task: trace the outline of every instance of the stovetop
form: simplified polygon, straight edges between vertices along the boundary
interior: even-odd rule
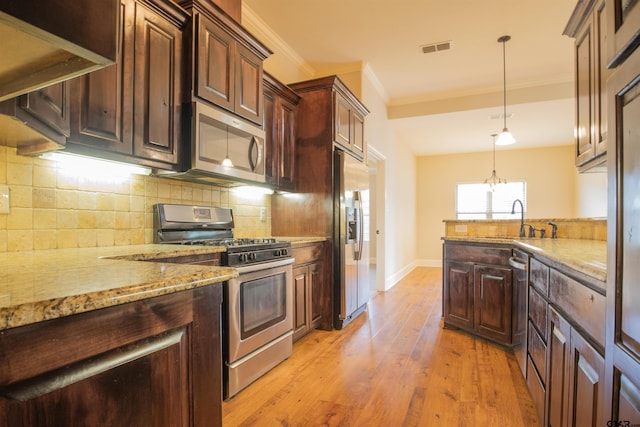
[[[227,250],[222,257],[222,265],[231,266],[267,262],[272,260],[290,257],[289,250],[291,243],[286,241],[279,241],[274,238],[233,238],[233,216],[230,208],[203,207],[187,205],[157,204],[154,208],[154,225],[155,231],[154,242],[189,245],[225,246]]]

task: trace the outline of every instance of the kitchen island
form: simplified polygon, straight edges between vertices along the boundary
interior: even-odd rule
[[[161,259],[210,253],[214,255],[225,248],[163,245],[142,245],[80,249],[64,249],[0,254],[0,359],[4,362],[0,374],[0,421],[12,426],[107,425],[143,426],[220,425],[222,393],[221,324],[222,282],[237,276],[237,270],[230,268],[168,263]]]

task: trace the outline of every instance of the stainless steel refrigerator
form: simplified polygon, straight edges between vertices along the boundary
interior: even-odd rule
[[[334,311],[335,315],[334,324],[335,329],[341,329],[357,316],[365,310],[369,297],[369,245],[370,241],[369,232],[369,175],[367,166],[342,150],[335,149],[334,154],[334,284]]]

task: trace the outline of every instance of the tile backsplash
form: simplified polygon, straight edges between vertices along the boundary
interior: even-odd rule
[[[527,218],[525,222],[535,227],[539,238],[540,229],[546,229],[546,237],[551,237],[551,226],[547,223],[552,220],[557,226],[557,237],[570,239],[607,240],[607,220],[603,218],[581,218],[559,219],[554,218],[546,219],[533,219]],[[444,220],[445,226],[445,236],[452,237],[470,236],[475,237],[518,237],[520,228],[520,220]],[[527,233],[529,227],[525,227]]]
[[[192,183],[140,175],[98,177],[87,174],[80,175],[70,174],[54,161],[16,155],[16,148],[0,146],[0,185],[9,185],[11,210],[9,214],[0,214],[0,252],[61,248],[111,246],[153,243],[153,225],[152,206],[156,203],[192,204],[210,206],[229,207],[233,209],[236,237],[262,237],[271,235],[271,196],[237,189],[213,185]]]

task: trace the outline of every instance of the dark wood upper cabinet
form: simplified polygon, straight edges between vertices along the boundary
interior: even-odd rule
[[[607,24],[606,24],[609,29],[609,34],[607,38],[607,59],[610,68],[614,68],[623,63],[628,56],[635,50],[640,43],[640,8],[638,2],[633,0],[608,0],[608,5],[606,14]]]
[[[575,39],[574,57],[575,67],[576,102],[575,145],[575,161],[579,171],[584,171],[606,167],[607,137],[607,126],[606,83],[609,75],[606,53],[607,20],[605,16],[605,10],[608,6],[607,1],[603,0],[593,1],[593,0],[581,2],[576,6],[564,33]]]
[[[278,189],[292,192],[295,188],[295,130],[296,110],[300,97],[285,85],[267,73],[264,73],[264,125],[266,145],[266,181]]]
[[[7,59],[0,62],[0,101],[15,97],[103,67],[115,63],[117,54],[116,34],[118,10],[118,0],[103,0],[98,2],[91,0],[23,0],[19,1],[5,1],[0,4],[0,32],[2,39],[0,46],[0,58]]]
[[[73,152],[118,160],[122,160],[164,169],[172,169],[179,164],[179,146],[182,122],[181,113],[184,71],[182,32],[188,20],[188,15],[173,3],[161,0],[122,0],[120,6],[118,62],[114,65],[72,80],[71,133],[67,150]]]
[[[308,118],[300,117],[298,130],[304,134],[306,139],[321,127],[331,132],[329,136],[336,145],[348,151],[357,158],[366,161],[366,149],[364,137],[364,118],[370,112],[336,75],[317,79],[295,83],[288,86],[303,98],[303,109],[312,115]],[[320,108],[327,109],[320,113]]]
[[[190,40],[186,43],[190,45],[189,62],[193,68],[188,79],[190,91],[185,103],[197,99],[204,100],[227,110],[243,118],[259,125],[263,125],[263,62],[272,52],[258,41],[239,24],[210,2],[201,0],[184,0],[179,2],[192,17],[192,27],[190,31]]]
[[[67,137],[70,132],[70,111],[69,88],[68,82],[61,82],[0,103],[0,126],[9,145],[17,147],[17,153],[23,155],[36,155],[40,153],[59,149],[65,146]]]
[[[167,163],[174,165],[178,163],[178,146],[181,134],[181,110],[183,67],[182,55],[183,49],[182,31],[188,17],[167,2],[160,5],[175,14],[170,20],[159,13],[167,10],[156,11],[140,3],[136,3],[135,20],[134,64],[134,143],[133,152],[134,156]]]

